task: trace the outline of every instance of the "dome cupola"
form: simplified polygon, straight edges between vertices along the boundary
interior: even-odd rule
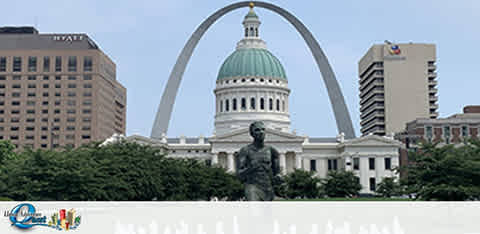
[[[223,63],[219,71],[214,92],[216,99],[215,134],[219,135],[228,133],[236,129],[247,128],[254,121],[263,121],[266,127],[282,131],[289,131],[290,127],[290,121],[288,107],[288,99],[290,91],[285,71],[281,63],[272,53],[267,50],[266,44],[259,36],[259,27],[261,23],[251,4],[250,9],[242,22],[244,29],[244,38],[237,43],[236,49]]]

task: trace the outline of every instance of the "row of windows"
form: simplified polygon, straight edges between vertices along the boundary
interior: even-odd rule
[[[226,112],[230,111],[230,99],[226,99],[224,104],[222,99],[220,102],[220,112]],[[242,110],[246,110],[247,106],[247,102],[246,98],[241,98],[240,101],[240,109]],[[232,111],[236,111],[238,110],[237,105],[237,99],[235,98],[231,100],[232,101],[231,106]],[[255,98],[252,97],[250,100],[250,109],[255,110],[256,108],[256,102]],[[268,109],[270,110],[274,110],[274,101],[271,97],[268,101]],[[260,98],[260,110],[265,110],[265,100],[264,98]],[[276,111],[280,111],[280,100],[276,98],[275,107]],[[285,111],[285,101],[282,100],[282,105],[281,107],[282,111]]]
[[[28,56],[28,64],[27,68],[28,72],[36,72],[40,70],[39,65],[42,69],[43,72],[50,72],[51,66],[51,57],[47,56],[44,56],[41,64],[38,63],[39,61],[36,56]],[[77,56],[68,56],[67,60],[67,64],[68,72],[77,72]],[[93,71],[93,61],[91,56],[84,56],[83,59],[83,71],[88,72]],[[22,57],[14,56],[12,64],[12,72],[22,72]],[[62,72],[62,56],[55,56],[54,71],[57,72]],[[7,63],[8,57],[0,57],[0,72],[7,72]]]
[[[25,129],[25,131],[35,131],[35,126],[26,126]],[[10,129],[10,131],[19,131],[21,127],[17,126],[11,126]],[[73,131],[75,130],[75,126],[66,126],[65,129],[67,131]],[[84,126],[80,129],[83,131],[87,131],[91,130],[91,127],[89,126]],[[52,126],[51,129],[56,131],[60,130],[60,127],[58,126]],[[0,128],[0,131],[4,131],[4,127],[2,125]],[[47,129],[43,127],[41,127],[42,131],[47,131]],[[56,120],[55,122],[57,122]]]
[[[451,143],[450,142],[451,132],[451,127],[449,126],[444,126],[443,129],[443,136],[445,139],[447,144]],[[426,138],[431,142],[431,141],[433,137],[433,127],[431,126],[426,126],[425,131]],[[468,137],[469,135],[469,127],[465,126],[463,126],[461,127],[461,131],[460,133],[462,137]]]
[[[67,92],[67,93],[62,96],[74,97],[77,97],[76,92]],[[28,92],[27,95],[27,97],[35,97],[37,96],[36,93],[32,92]],[[83,97],[92,97],[92,93],[90,92],[84,92],[83,95]],[[55,92],[54,95],[56,97],[61,97],[62,95],[61,92]],[[47,92],[43,92],[42,95],[44,97],[49,97],[49,93]],[[0,92],[0,97],[4,97],[5,95],[5,93],[4,92]],[[12,97],[20,97],[20,94],[15,94],[14,96],[12,92]],[[3,103],[5,102],[1,101],[0,100],[0,105],[4,105]]]
[[[66,100],[66,104],[69,106],[75,106],[76,104],[76,100]],[[82,102],[83,105],[87,106],[91,106],[92,104],[92,100],[88,99]],[[27,106],[34,106],[36,105],[36,101],[31,100],[27,100],[26,103]],[[17,106],[21,105],[21,102],[19,101],[13,101],[11,102],[12,106]],[[56,107],[57,106],[61,105],[61,101],[60,100],[56,100],[54,103]],[[43,106],[47,106],[49,105],[49,101],[43,101],[41,102]],[[0,109],[0,114],[3,114],[5,110],[1,109]],[[4,105],[5,103],[4,101],[0,101],[0,105]],[[11,95],[14,96],[15,98],[15,95]]]
[[[28,109],[24,111],[27,114],[34,114],[36,113],[35,109]],[[76,113],[76,109],[67,109],[66,112],[68,114],[74,114]],[[91,109],[83,109],[81,113],[84,114],[89,114],[92,112]],[[11,114],[20,114],[20,110],[11,110]],[[44,109],[40,112],[43,114],[47,114],[49,113],[48,109]],[[60,114],[61,112],[61,110],[59,109],[55,109],[54,112],[56,114]],[[0,114],[4,114],[4,110],[1,110]]]
[[[20,118],[16,117],[12,117],[10,120],[11,123],[18,123],[20,122]],[[82,122],[86,123],[91,122],[91,118],[89,117],[83,117],[82,120]],[[41,118],[41,122],[49,122],[49,119],[47,118]],[[31,118],[26,118],[26,121],[29,122],[34,122],[35,120]],[[0,118],[0,123],[6,122],[5,121],[5,119],[1,117]],[[45,127],[42,127],[42,131],[45,131],[49,128]],[[74,112],[75,110],[71,111]]]
[[[8,137],[8,139],[13,140],[19,140],[19,136],[17,135],[12,135]],[[66,134],[65,139],[69,140],[73,140],[75,139],[75,135],[67,135]],[[28,135],[24,137],[26,138],[24,139],[29,140],[34,140],[34,136],[32,135]],[[81,135],[81,139],[91,139],[91,136],[89,135]],[[5,139],[7,139],[7,136],[0,135],[0,140]],[[46,135],[42,135],[41,138],[42,140],[46,140],[47,138],[47,136]],[[52,138],[55,139],[59,139],[59,136],[57,135],[53,135]]]
[[[26,79],[30,81],[39,80],[50,80],[50,77],[52,76],[33,76],[35,75],[27,76],[23,76],[15,75],[10,78],[13,80],[22,80],[22,78]],[[83,75],[83,80],[92,80],[92,75]],[[67,79],[70,80],[77,80],[77,76],[67,76]],[[0,76],[0,81],[3,80],[7,80],[7,76]],[[55,80],[62,80],[62,76],[54,76],[55,78]]]
[[[236,79],[231,80],[233,84],[234,83],[237,83],[237,81],[244,83],[250,81],[250,82],[254,82],[258,81],[261,82],[265,82],[265,79],[263,78],[254,78],[246,79],[248,78],[243,78],[238,80]],[[220,81],[220,84],[229,84],[230,82],[230,80],[226,80],[224,81]],[[273,83],[273,79],[268,79],[269,84],[270,83]],[[278,80],[276,80],[276,83],[278,84],[281,82]]]
[[[384,162],[385,170],[391,170],[392,168],[391,162],[391,158],[384,158]],[[355,170],[359,170],[360,168],[360,159],[358,158],[353,158],[353,169]],[[369,170],[375,170],[375,158],[369,158],[368,160]]]
[[[17,89],[21,88],[21,84],[12,84],[12,88]],[[77,85],[75,84],[67,84],[67,88],[77,88]],[[29,88],[36,88],[37,86],[37,85],[33,83],[26,86]],[[88,83],[83,85],[84,88],[92,88],[92,84]],[[61,84],[55,84],[54,88],[61,88]],[[45,88],[49,88],[49,84],[43,84],[42,87]],[[1,89],[2,88],[5,88],[5,86],[4,84],[0,84]]]

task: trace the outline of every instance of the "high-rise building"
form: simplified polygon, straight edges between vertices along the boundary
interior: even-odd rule
[[[436,66],[436,49],[434,44],[419,44],[415,43],[401,44],[393,44],[387,41],[385,44],[377,44],[372,46],[359,62],[361,130],[362,135],[373,134],[382,135],[399,132],[403,131],[407,122],[420,118],[435,118],[438,116]]]
[[[90,141],[96,141],[105,139],[115,133],[125,133],[126,97],[126,90],[116,79],[116,67],[114,62],[106,55],[100,49],[87,34],[39,34],[34,27],[2,27],[0,31],[0,140],[9,140],[18,147],[45,148],[54,148],[64,146],[77,147]]]

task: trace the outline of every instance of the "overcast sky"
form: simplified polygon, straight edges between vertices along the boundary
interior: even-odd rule
[[[434,43],[437,47],[437,63],[440,118],[462,111],[462,107],[469,104],[480,104],[479,46],[480,38],[480,0],[412,0],[396,1],[374,0],[363,1],[353,0],[334,1],[302,0],[276,0],[271,2],[289,11],[302,21],[313,34],[326,54],[335,72],[346,100],[357,135],[360,129],[359,120],[358,61],[371,45],[388,40],[398,43]],[[213,12],[235,1],[162,0],[108,1],[85,0],[79,1],[59,0],[27,1],[17,0],[2,3],[1,26],[34,25],[42,33],[87,33],[117,65],[117,78],[127,89],[127,135],[137,134],[149,136],[158,105],[169,75],[182,48],[197,26]],[[260,36],[265,40],[270,51],[282,62],[287,74],[291,91],[290,102],[291,125],[300,135],[319,136],[335,136],[337,132],[335,121],[326,90],[317,67],[310,52],[303,40],[293,27],[280,16],[262,8],[255,8],[261,20]],[[168,134],[170,136],[210,136],[213,130],[214,112],[214,87],[219,68],[226,57],[233,52],[236,44],[242,37],[242,20],[249,8],[243,8],[227,14],[209,29],[196,48],[184,75],[174,108]]]

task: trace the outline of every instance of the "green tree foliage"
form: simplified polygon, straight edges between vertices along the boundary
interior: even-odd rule
[[[333,170],[328,172],[327,178],[323,181],[323,188],[325,192],[328,197],[352,197],[358,195],[362,187],[359,181],[358,177],[355,176],[353,172],[349,171],[339,170]]]
[[[416,199],[425,200],[459,201],[460,200],[476,200],[480,199],[480,141],[475,141],[471,140],[465,145],[458,147],[450,145],[439,147],[433,144],[424,144],[417,153],[409,154],[410,164],[400,169],[405,171],[407,176],[401,182],[407,186],[407,192],[417,194]]]
[[[382,179],[382,180],[377,186],[376,193],[383,197],[387,197],[396,196],[402,195],[402,188],[399,182],[397,182],[395,177],[386,177]]]
[[[321,181],[319,178],[313,176],[314,174],[313,172],[302,170],[295,170],[294,172],[290,173],[283,177],[284,183],[276,186],[276,189],[280,191],[277,192],[278,195],[282,195],[289,198],[318,198],[321,194],[321,187],[320,189]]]
[[[209,167],[202,162],[191,159],[176,159],[165,157],[158,149],[148,146],[125,142],[120,142],[104,146],[94,143],[75,149],[66,149],[62,151],[26,150],[15,157],[8,157],[1,166],[0,175],[0,197],[12,198],[16,200],[137,200],[207,200],[214,196],[221,198],[238,199],[243,195],[243,187],[234,175],[228,174],[223,168]],[[6,149],[0,149],[1,153]]]

